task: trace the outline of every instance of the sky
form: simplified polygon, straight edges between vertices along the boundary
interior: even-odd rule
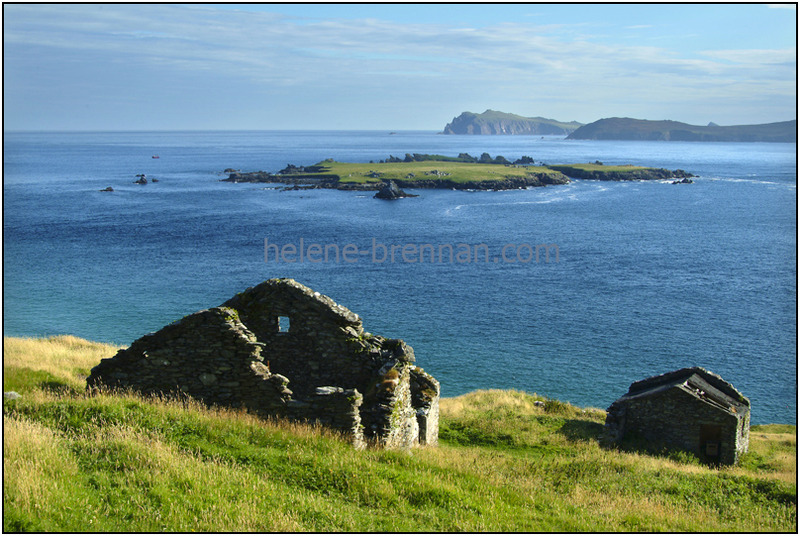
[[[798,22],[795,4],[180,4],[3,4],[3,130],[255,130],[288,129],[440,130],[461,112],[490,110],[585,123],[608,117],[682,121],[692,124],[758,124],[796,119],[797,95],[796,47]]]

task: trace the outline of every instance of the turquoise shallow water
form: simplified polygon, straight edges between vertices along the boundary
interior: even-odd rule
[[[367,331],[405,339],[416,351],[418,363],[441,381],[445,397],[480,388],[516,388],[585,405],[607,407],[633,381],[684,366],[704,366],[728,379],[753,401],[753,422],[796,422],[796,154],[794,145],[567,141],[560,138],[443,136],[427,132],[164,132],[155,133],[5,133],[4,162],[4,334],[35,336],[62,333],[123,344],[196,310],[220,304],[236,292],[270,277],[293,277],[361,314]],[[525,155],[551,164],[602,161],[608,165],[629,163],[684,169],[699,175],[694,184],[577,182],[568,185],[505,192],[417,191],[419,197],[388,204],[356,192],[316,191],[283,192],[258,185],[220,183],[223,168],[276,171],[288,163],[311,164],[329,157],[344,161],[370,161],[408,153],[488,153],[513,159]],[[319,244],[363,250],[354,262],[264,262],[264,238],[277,245]],[[478,248],[481,262],[405,262],[400,248],[426,245],[486,245],[488,260]],[[524,260],[537,244],[557,244],[559,262],[502,262],[503,246],[513,260]],[[373,262],[372,243],[395,248],[396,261]],[[142,187],[131,183],[139,172],[160,180]],[[115,193],[97,192],[110,185]]]

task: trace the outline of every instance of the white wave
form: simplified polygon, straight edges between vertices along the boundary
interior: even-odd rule
[[[626,183],[615,183],[612,185],[602,181],[580,181],[580,185],[576,182],[569,185],[555,187],[551,190],[544,191],[537,188],[535,192],[539,198],[514,201],[502,201],[482,203],[474,203],[460,204],[445,210],[445,215],[452,216],[454,212],[466,208],[525,205],[538,205],[555,203],[567,201],[577,201],[617,188],[631,186]],[[528,189],[529,192],[535,189]]]
[[[782,182],[760,179],[745,179],[741,178],[721,177],[712,177],[707,180],[724,182],[757,184],[774,185],[783,186],[793,188],[797,187],[795,183],[790,183]]]

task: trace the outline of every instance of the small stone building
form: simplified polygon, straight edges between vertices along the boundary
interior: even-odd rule
[[[414,350],[401,340],[374,336],[364,331],[359,316],[325,296],[291,279],[271,279],[238,294],[220,306],[197,312],[142,337],[93,368],[87,382],[87,388],[130,388],[146,394],[186,394],[207,404],[241,408],[263,416],[279,416],[301,421],[317,422],[342,431],[359,447],[371,440],[384,447],[407,448],[417,444],[435,445],[438,439],[439,383],[415,364]]]
[[[719,376],[699,367],[686,368],[634,382],[627,393],[608,408],[603,440],[608,444],[618,443],[625,438],[637,437],[650,443],[654,446],[678,448],[696,454],[700,460],[710,463],[735,464],[741,454],[747,452],[749,439],[750,401],[731,385]]]

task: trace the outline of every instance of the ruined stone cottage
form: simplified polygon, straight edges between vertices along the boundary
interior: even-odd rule
[[[719,376],[700,367],[686,368],[634,382],[627,393],[608,408],[603,439],[609,444],[618,443],[626,438],[640,438],[655,446],[676,448],[693,453],[702,461],[709,463],[735,464],[743,453],[748,451],[749,437],[750,401],[731,385]]]
[[[220,306],[197,312],[142,337],[93,368],[86,387],[130,388],[146,394],[186,394],[205,403],[246,409],[261,416],[278,416],[301,421],[316,421],[347,434],[358,447],[369,441],[389,448],[405,448],[418,444],[437,444],[439,383],[416,365],[413,349],[401,340],[374,336],[364,331],[359,316],[325,296],[291,279],[271,279],[238,294]]]

